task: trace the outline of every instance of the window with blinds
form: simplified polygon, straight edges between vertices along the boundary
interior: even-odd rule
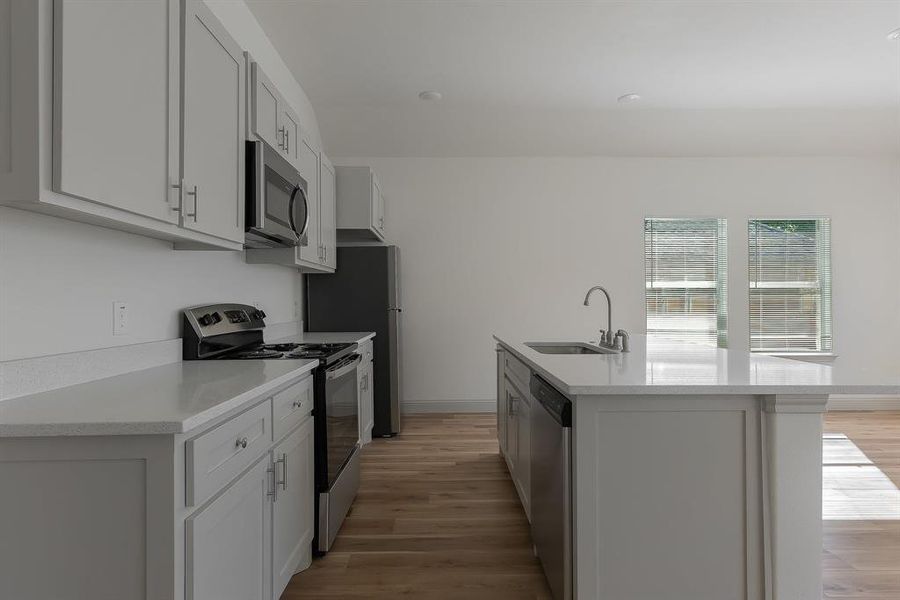
[[[751,352],[832,352],[830,218],[817,219],[778,219],[749,221],[749,267]]]
[[[727,347],[727,258],[726,223],[724,219],[647,218],[644,225],[645,271],[645,296],[648,334],[674,339]]]

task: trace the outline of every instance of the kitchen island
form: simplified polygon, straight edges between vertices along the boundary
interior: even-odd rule
[[[529,392],[535,374],[572,401],[571,457],[572,571],[573,597],[578,599],[677,600],[812,600],[821,598],[822,510],[822,418],[829,394],[900,394],[900,378],[895,374],[850,372],[824,365],[632,336],[631,352],[607,354],[544,354],[525,344],[531,339],[496,335],[498,356],[498,430],[501,446],[529,518],[533,520],[532,491],[542,493],[541,482],[532,480],[535,464],[547,457],[533,451],[531,419],[544,409]]]

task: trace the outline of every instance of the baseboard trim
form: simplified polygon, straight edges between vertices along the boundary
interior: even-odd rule
[[[834,395],[829,397],[827,407],[827,411],[887,411],[900,410],[900,396],[880,395]]]
[[[437,401],[404,401],[401,408],[402,413],[407,414],[440,413],[492,413],[496,412],[496,399],[490,399],[488,400],[459,400]]]

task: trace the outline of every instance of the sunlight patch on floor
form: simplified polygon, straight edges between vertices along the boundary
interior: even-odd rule
[[[845,434],[824,434],[823,439],[823,520],[900,520],[900,490]]]

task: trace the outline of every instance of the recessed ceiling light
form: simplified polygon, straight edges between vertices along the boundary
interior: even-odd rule
[[[442,94],[439,92],[431,90],[427,90],[419,93],[418,96],[420,100],[427,101],[438,101],[442,99]]]
[[[638,94],[633,93],[629,93],[618,97],[617,101],[620,103],[630,103],[637,102],[643,98]]]
[[[899,28],[892,31],[886,36],[888,40],[896,40],[900,39],[900,28]]]

